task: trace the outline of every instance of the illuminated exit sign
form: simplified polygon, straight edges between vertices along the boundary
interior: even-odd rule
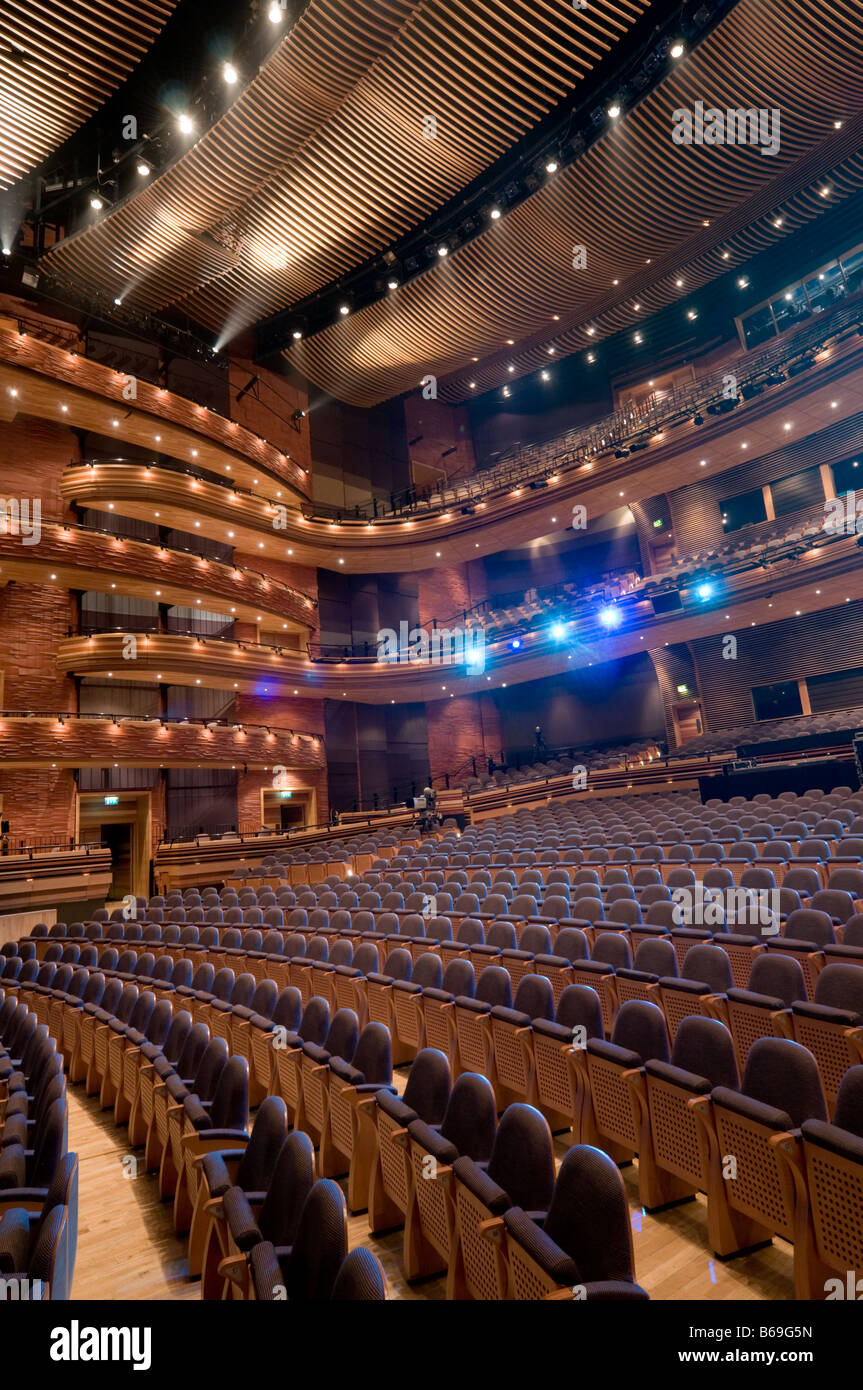
[[[104,806],[113,806],[119,804],[119,796],[104,796]]]
[[[293,793],[289,790],[287,791],[280,791],[280,799],[290,799]]]

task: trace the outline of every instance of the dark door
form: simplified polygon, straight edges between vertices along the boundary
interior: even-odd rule
[[[113,876],[110,894],[111,900],[118,900],[131,893],[131,846],[132,826],[130,822],[125,824],[109,824],[100,826],[100,838],[111,850]]]

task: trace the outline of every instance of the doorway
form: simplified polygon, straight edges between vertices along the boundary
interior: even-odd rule
[[[150,791],[119,791],[107,796],[102,793],[80,792],[78,796],[78,838],[81,843],[103,842],[110,850],[112,859],[112,882],[109,901],[116,902],[131,894],[146,897],[150,890],[152,813]]]
[[[99,825],[99,838],[107,845],[111,852],[113,878],[109,895],[112,900],[119,900],[132,892],[132,847],[133,827],[132,823],[110,823]]]

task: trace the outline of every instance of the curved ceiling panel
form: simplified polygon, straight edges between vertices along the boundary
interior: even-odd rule
[[[550,355],[582,349],[670,304],[824,210],[859,184],[863,89],[854,77],[852,57],[863,45],[863,10],[856,0],[743,0],[660,86],[577,161],[482,235],[400,290],[288,349],[285,355],[322,390],[364,407],[416,387],[421,376],[453,377],[438,388],[444,399],[461,401],[471,393],[513,380],[509,365],[519,374],[548,364]],[[723,108],[779,108],[780,149],[768,157],[754,146],[676,145],[672,140],[672,112],[701,102]],[[573,269],[573,247],[586,246],[586,268]],[[830,196],[822,199],[817,179],[832,169]],[[778,228],[772,224],[779,209],[788,214]]]
[[[218,333],[242,327],[302,299],[375,254],[432,213],[490,165],[578,84],[649,9],[650,0],[593,0],[586,12],[567,0],[455,0],[313,0],[282,45],[224,116],[182,159],[139,195],[47,255],[45,268],[123,295],[132,307],[153,311],[173,304]],[[203,266],[196,237],[226,250],[231,264]]]
[[[71,0],[59,4],[38,0],[5,0],[0,10],[0,190],[8,188],[52,153],[116,90],[157,36],[176,6],[177,0]]]

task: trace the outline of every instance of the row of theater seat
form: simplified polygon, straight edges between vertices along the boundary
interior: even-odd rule
[[[17,998],[17,991],[0,988],[0,1271],[5,1299],[68,1300],[77,1252],[78,1155],[68,1152],[68,1114],[62,1061],[46,1028],[39,1026],[35,1015]]]
[[[676,1200],[676,1196],[668,1196],[668,1171],[674,1176],[675,1168],[665,1169],[657,1155],[673,1149],[680,1131],[680,1116],[676,1117],[670,1128],[663,1129],[657,1120],[651,1129],[649,1147],[644,1137],[643,1098],[633,1086],[633,1060],[646,1088],[654,1085],[653,1073],[659,1069],[660,1080],[668,1080],[661,1068],[674,1068],[683,1073],[691,1089],[685,1100],[702,1100],[709,1090],[710,1104],[716,1112],[716,1123],[740,1127],[739,1112],[742,1106],[745,1119],[761,1125],[764,1117],[753,1106],[769,1104],[763,1097],[773,1094],[773,1101],[781,1101],[782,1123],[791,1128],[793,1122],[811,1122],[816,1125],[828,1126],[831,1143],[836,1144],[835,1129],[845,1133],[842,1143],[848,1144],[847,1133],[853,1134],[847,1100],[856,1070],[846,1071],[840,1084],[833,1126],[827,1125],[827,1109],[821,1081],[811,1053],[799,1044],[785,1039],[760,1038],[748,1047],[742,1089],[738,1085],[739,1070],[733,1043],[727,1029],[714,1018],[684,1017],[677,1026],[673,1054],[669,1055],[667,1024],[660,1010],[652,1004],[633,1000],[627,1002],[620,1010],[612,1039],[609,1043],[602,1036],[599,1000],[594,994],[594,1027],[584,1046],[562,1047],[562,1040],[553,1038],[554,1023],[546,1034],[558,1053],[566,1049],[570,1055],[570,1064],[587,1075],[581,1084],[580,1099],[574,1108],[574,1129],[576,1136],[612,1149],[612,1156],[620,1158],[620,1149],[639,1154],[639,1175],[643,1185],[645,1205],[661,1205],[664,1200]],[[279,1079],[293,1071],[296,1087],[287,1086],[289,1108],[321,1143],[321,1154],[332,1157],[333,1143],[328,1149],[324,1139],[334,1115],[331,1095],[322,1091],[321,1072],[325,1073],[329,1091],[338,1075],[338,1068],[332,1069],[332,1058],[347,1053],[352,1060],[356,1055],[358,1022],[354,1015],[346,1022],[346,1011],[340,1010],[323,1035],[320,1026],[314,1029],[314,1017],[329,1019],[329,1010],[324,1002],[313,995],[301,1024],[296,1046],[271,1051],[272,1076]],[[690,1190],[708,1190],[713,1245],[721,1253],[730,1253],[729,1243],[734,1250],[757,1229],[756,1234],[770,1233],[770,1225],[749,1215],[747,1223],[741,1219],[740,1207],[745,1198],[737,1200],[738,1188],[734,1186],[716,1196],[700,1170],[699,1183],[689,1182]],[[709,1141],[711,1130],[706,1130],[697,1105],[685,1110],[691,1126],[696,1125],[693,1153],[701,1145],[708,1154],[712,1151]],[[359,1056],[373,1076],[376,1070],[370,1058],[381,1045],[382,1029],[367,1034],[366,1057]],[[805,1211],[810,1211],[814,1196],[799,1175],[801,1171],[798,1163],[796,1179],[780,1166],[776,1182],[793,1181],[806,1193]],[[810,1251],[798,1270],[798,1287],[802,1279],[811,1296],[817,1295],[817,1285],[813,1290],[811,1271],[813,1256]],[[792,1217],[786,1209],[782,1225],[775,1222],[772,1229],[787,1235],[793,1224],[802,1220],[795,1205]],[[527,1018],[536,1042],[543,1036],[543,1024],[548,1030],[550,1020],[540,1018],[535,1021]],[[776,1076],[794,1077],[791,1088],[771,1090]],[[421,1218],[415,1213],[412,1221],[410,1249],[417,1248],[416,1222]],[[498,1019],[501,1024],[514,1023],[516,1035],[525,1022],[517,1015],[514,1020]],[[427,1194],[424,1187],[414,1198],[417,1208]],[[799,1095],[803,1109],[791,1105],[791,1096]],[[331,1045],[324,1047],[325,1058],[313,1049],[322,1047],[321,1037]],[[510,1238],[505,1229],[498,1233],[506,1248]],[[721,1066],[707,1055],[711,1051],[724,1059]],[[794,1139],[790,1154],[795,1154],[803,1139]],[[721,1093],[722,1087],[739,1098],[731,1101]],[[508,1265],[507,1287],[512,1287],[511,1260]],[[380,1089],[386,1081],[361,1082]],[[573,987],[585,997],[592,992],[583,987]],[[294,1004],[293,1018],[301,1001],[297,992]],[[571,1044],[572,1032],[568,1021],[566,1037]],[[667,1105],[663,1098],[658,1102],[660,1114]],[[734,1118],[730,1121],[723,1117],[729,1108]],[[749,1137],[751,1127],[744,1124],[742,1132]],[[822,1249],[818,1257],[819,1269],[824,1262]],[[775,1164],[783,1163],[781,1148]],[[784,1137],[781,1142],[786,1147],[793,1142]],[[723,1153],[733,1155],[726,1142]],[[781,1064],[763,1060],[781,1058]],[[345,1056],[341,1057],[346,1066],[351,1064]],[[595,1085],[592,1073],[601,1078]],[[769,1134],[786,1132],[775,1128]],[[428,1245],[428,1234],[420,1232]],[[823,1021],[816,1011],[815,1022]],[[755,1141],[747,1137],[745,1142],[751,1145]],[[766,1065],[768,1081],[762,1074]],[[799,1191],[794,1203],[802,1200]],[[720,1149],[724,1140],[716,1139]],[[764,1182],[762,1172],[757,1181]],[[680,1078],[671,1077],[676,1085]],[[693,1089],[692,1077],[698,1082]],[[746,1181],[755,1181],[750,1174]],[[529,979],[526,984],[536,987]]]
[[[139,1136],[150,1093],[150,1120],[145,1135],[147,1162],[159,1165],[161,1194],[173,1197],[176,1229],[190,1228],[190,1272],[201,1275],[204,1297],[348,1297],[341,1285],[366,1288],[374,1281],[373,1256],[356,1251],[349,1267],[334,1256],[344,1245],[344,1197],[326,1174],[350,1171],[349,1198],[361,1210],[380,1169],[370,1107],[380,1101],[388,1118],[400,1103],[393,1087],[389,1032],[374,1021],[361,1030],[352,1010],[340,1009],[316,1042],[289,1033],[284,1054],[298,1082],[294,1108],[277,1095],[264,1098],[250,1136],[240,1130],[247,1110],[247,1063],[185,1010],[174,1013],[167,1001],[127,983],[110,1013],[93,999],[80,1006],[62,999],[76,1021],[78,1064],[93,1059],[103,1105],[125,1093],[128,1108],[114,1116],[128,1119],[133,1142]],[[466,1076],[457,1082],[444,1112],[428,1133],[439,1158],[453,1151],[455,1173],[465,1192],[444,1207],[450,1296],[505,1297],[511,1286],[522,1297],[537,1297],[537,1275],[543,1290],[556,1290],[560,1259],[569,1263],[582,1298],[646,1297],[633,1280],[627,1204],[613,1163],[591,1150],[571,1150],[555,1184],[551,1135],[547,1122],[532,1106],[508,1106],[498,1127],[493,1088],[484,1077]],[[507,1258],[486,1241],[478,1228],[488,1215],[507,1220]],[[429,1273],[421,1211],[425,1190],[411,1221],[410,1247]],[[443,1079],[438,1089],[450,1091],[450,1067],[442,1053],[427,1052]],[[314,1003],[321,1021],[329,1017],[324,1001],[312,1000],[304,1023],[312,1034]],[[313,1289],[308,1288],[308,1246],[317,1241]],[[593,1222],[599,1202],[605,1214],[602,1240]],[[443,1170],[427,1185],[445,1195]],[[510,1284],[510,1263],[523,1270],[517,1285]],[[490,1257],[496,1273],[492,1289],[484,1267]],[[314,1142],[322,1178],[314,1183]],[[579,1220],[572,1198],[577,1191],[583,1200]],[[462,1151],[453,1150],[453,1139],[463,1135]],[[291,1110],[295,1133],[285,1135]],[[440,1225],[429,1232],[441,1242]],[[415,1076],[421,1084],[424,1058]]]
[[[432,998],[442,990],[449,997],[473,995],[475,976],[492,963],[504,967],[506,991],[516,989],[525,976],[545,980],[555,1003],[569,984],[592,985],[600,1000],[605,1031],[610,1034],[619,1005],[634,997],[660,1000],[673,1035],[679,1019],[691,1012],[710,1012],[730,1022],[741,1049],[753,1029],[787,1028],[784,1010],[797,1003],[841,1010],[848,1029],[856,1028],[863,1010],[861,990],[863,919],[850,919],[839,944],[830,917],[816,910],[798,909],[782,924],[783,934],[773,937],[660,926],[611,931],[595,926],[561,928],[553,944],[547,927],[527,926],[517,944],[512,924],[498,924],[503,947],[484,941],[481,923],[463,922],[456,940],[371,933],[371,939],[293,935],[266,943],[280,950],[260,951],[256,941],[236,946],[213,942],[167,947],[165,955],[107,947],[98,958],[95,945],[49,944],[45,954],[57,956],[70,990],[74,963],[111,971],[183,1000],[210,991],[226,1017],[209,1024],[224,1029],[231,1006],[261,1014],[275,1006],[277,988],[294,983],[305,1002],[313,993],[380,1020],[392,1028],[397,1063],[412,1055],[427,1028],[435,1030],[435,1042],[451,1055],[446,1028],[434,1021],[443,1006]],[[54,961],[35,962],[32,941],[18,947],[30,960],[6,956],[4,978],[45,983]],[[504,990],[497,985],[485,1003],[508,1005]],[[846,1066],[856,1059],[852,1037],[842,1054]],[[835,1058],[824,1083],[835,1094]],[[737,997],[743,990],[762,997],[748,1003]],[[387,955],[381,973],[380,951]]]
[[[116,1122],[129,1122],[131,1135],[139,1133],[139,1069],[159,1070],[160,1083],[171,1102],[161,1107],[171,1139],[159,1171],[163,1195],[173,1195],[177,1231],[187,1230],[202,1157],[236,1165],[249,1141],[249,1064],[239,1056],[230,1057],[224,1039],[212,1038],[201,1024],[195,1029],[187,1012],[174,1013],[171,1003],[122,980],[87,970],[85,988],[80,993],[64,990],[65,978],[53,978],[49,984],[18,985],[10,1000],[11,1009],[30,1020],[29,1030],[37,1037],[37,1016],[22,1000],[47,1005],[48,1026],[41,1030],[58,1064],[64,1055],[71,1078],[96,1080],[103,1105],[113,1104]],[[347,1210],[341,1190],[331,1182],[310,1184],[300,1201],[294,1192],[296,1219],[290,1230],[290,1248],[277,1250],[282,1279],[266,1289],[266,1297],[299,1301],[384,1299],[387,1288],[382,1268],[369,1250],[347,1251]],[[44,1196],[43,1219],[48,1211],[51,1195],[37,1190],[46,1165],[47,1134],[40,1142],[29,1171],[14,1169],[15,1178],[27,1178],[36,1195]],[[8,1155],[5,1128],[0,1163],[0,1186],[17,1153],[11,1132],[19,1122],[17,1116],[5,1122],[10,1131]],[[197,1063],[193,1078],[175,1070],[161,1049],[164,1042],[184,1068]],[[18,1226],[9,1230],[10,1254],[21,1247],[21,1216],[17,1214]],[[71,1267],[63,1281],[53,1279],[54,1297],[68,1297]],[[58,1235],[52,1263],[53,1274],[65,1247]],[[52,1107],[47,1114],[55,1144],[58,1119]],[[36,1232],[40,1269],[46,1237]],[[284,1113],[284,1130],[287,1136],[287,1112],[282,1101],[272,1101]],[[7,1220],[0,1224],[0,1252]],[[61,1066],[54,1084],[64,1084]],[[182,1109],[179,1131],[174,1115]],[[27,1272],[33,1277],[33,1259]]]

